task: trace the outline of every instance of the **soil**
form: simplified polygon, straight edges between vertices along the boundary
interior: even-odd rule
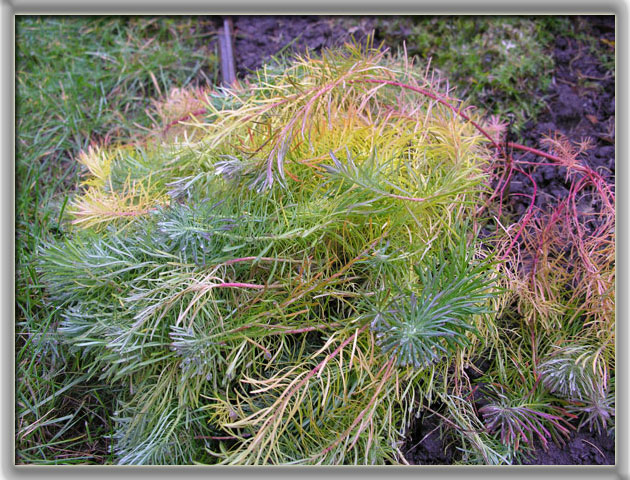
[[[554,48],[555,69],[552,83],[542,99],[546,104],[546,109],[537,118],[526,125],[521,143],[538,148],[542,139],[557,132],[576,142],[589,136],[594,142],[594,147],[589,150],[586,162],[613,185],[615,177],[615,79],[614,72],[607,71],[599,59],[583,44],[574,38],[558,36]],[[541,166],[533,171],[532,175],[537,184],[539,194],[535,204],[543,208],[548,203],[563,199],[568,193],[562,169],[551,166]],[[590,35],[599,41],[614,42],[614,16],[592,16],[576,18]],[[532,194],[532,183],[521,175],[515,175],[510,187],[513,193]],[[529,204],[529,197],[514,197],[513,207],[518,215],[524,213]],[[518,157],[523,160],[538,162],[543,161],[530,154]]]
[[[538,146],[543,137],[558,132],[575,142],[589,136],[595,144],[588,152],[587,164],[598,172],[615,188],[615,74],[606,69],[598,57],[589,51],[587,47],[574,38],[558,36],[555,43],[554,54],[555,65],[554,80],[545,95],[547,108],[536,120],[528,123],[522,144]],[[550,442],[547,452],[539,445],[530,459],[523,463],[527,465],[615,465],[615,440],[609,436],[582,429],[572,433],[570,438],[563,447]],[[544,208],[546,203],[553,203],[566,197],[568,193],[561,167],[540,166],[532,174],[540,193],[536,202],[537,206]],[[574,18],[588,35],[600,41],[615,42],[615,16],[586,16]],[[531,183],[523,176],[516,176],[510,188],[512,192],[531,194]],[[522,196],[513,198],[513,206],[518,214],[524,213],[528,206],[528,199]],[[532,155],[527,154],[520,157],[525,160],[540,161]]]
[[[303,54],[307,51],[318,53],[324,48],[331,48],[340,46],[354,38],[363,43],[373,29],[374,19],[367,17],[353,17],[357,21],[349,23],[350,17],[343,18],[328,16],[232,16],[234,36],[234,53],[237,75],[242,77],[266,64],[274,62],[274,57],[282,55]],[[215,19],[217,27],[221,24],[221,19]]]
[[[546,450],[539,442],[530,454],[525,454],[521,465],[615,465],[615,439],[603,433],[593,433],[582,430],[578,432],[573,432],[570,438],[563,444],[549,443]],[[403,452],[407,461],[415,465],[450,465],[461,458],[460,452],[449,446],[450,434],[441,424],[439,417],[432,415],[420,418],[410,430],[408,439]]]
[[[445,430],[439,417],[433,414],[427,414],[420,417],[411,427],[408,433],[408,438],[406,444],[402,450],[406,460],[411,464],[416,465],[449,465],[454,463],[461,456],[459,451],[449,447],[449,433]]]
[[[546,92],[541,92],[540,101],[546,103],[546,109],[538,117],[527,124],[516,142],[539,148],[542,137],[558,132],[574,141],[591,136],[595,145],[589,152],[586,160],[591,167],[598,170],[613,186],[615,179],[615,75],[604,66],[600,57],[581,41],[568,36],[557,36],[553,53],[555,61],[553,81]],[[266,63],[273,62],[274,56],[286,53],[303,53],[308,50],[316,53],[323,49],[342,45],[353,37],[360,41],[365,41],[374,28],[374,17],[360,17],[346,18],[323,16],[236,16],[232,18],[235,36],[234,48],[237,76],[242,77]],[[582,429],[573,432],[564,445],[549,444],[546,451],[540,444],[523,463],[529,465],[615,465],[615,443],[613,437]],[[448,432],[437,415],[422,415],[411,427],[406,444],[402,449],[407,460],[412,464],[439,465],[451,464],[459,459],[460,453],[450,445]],[[542,208],[566,197],[568,190],[561,167],[540,166],[531,171],[538,188],[536,204]],[[578,26],[580,32],[595,40],[600,48],[604,45],[614,48],[615,32],[615,16],[577,16],[571,18]],[[510,186],[511,193],[531,194],[532,186],[525,176],[515,175]],[[525,213],[530,200],[524,196],[512,195],[511,208],[517,216]],[[542,161],[529,154],[518,154],[520,159],[536,162]],[[215,25],[220,27],[221,19],[215,18]],[[374,44],[379,44],[382,39],[377,37]]]
[[[615,465],[615,439],[603,433],[599,434],[582,430],[573,434],[564,446],[553,443],[548,444],[548,450],[544,450],[542,446],[538,446],[531,458],[523,462],[523,465]]]

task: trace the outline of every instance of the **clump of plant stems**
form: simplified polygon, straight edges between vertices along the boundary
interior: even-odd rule
[[[527,351],[527,369],[521,368],[521,374],[530,377],[556,398],[563,399],[569,416],[576,415],[581,418],[578,427],[588,425],[591,430],[612,432],[614,424],[615,306],[615,199],[613,187],[581,159],[591,144],[589,138],[574,144],[559,135],[543,140],[550,152],[535,151],[543,161],[514,160],[513,169],[555,166],[563,169],[570,188],[567,196],[543,210],[534,208],[533,198],[528,214],[509,228],[520,231],[523,241],[514,243],[506,238],[498,243],[498,256],[508,260],[500,264],[502,282],[514,307],[508,316],[519,325],[520,335],[505,337],[512,358],[517,358],[522,350]],[[533,150],[522,146],[525,151]]]
[[[505,436],[511,417],[524,429],[517,405],[509,402],[500,417],[487,408],[483,417],[467,397],[476,388],[466,372],[489,351],[509,357],[498,318],[510,298],[506,259],[523,243],[525,228],[482,239],[481,231],[491,219],[489,203],[495,201],[488,173],[504,155],[496,136],[447,92],[442,82],[403,58],[391,57],[376,49],[350,45],[344,50],[324,53],[321,58],[299,57],[286,69],[265,68],[241,88],[211,92],[174,93],[162,106],[164,124],[144,144],[118,147],[94,146],[78,158],[87,170],[83,190],[68,209],[74,230],[65,240],[43,246],[40,272],[52,302],[63,311],[59,337],[83,352],[88,372],[99,378],[124,387],[116,401],[114,447],[120,464],[366,464],[407,463],[402,448],[409,425],[424,406],[440,402],[466,463],[511,463],[519,447],[518,435]],[[555,408],[532,406],[533,418],[565,434]]]

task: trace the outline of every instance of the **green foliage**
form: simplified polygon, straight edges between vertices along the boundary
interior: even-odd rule
[[[377,89],[364,81],[399,79],[417,84],[428,81],[399,60],[353,46],[344,51],[327,53],[322,59],[301,58],[285,72],[260,72],[260,83],[229,94],[241,96],[240,107],[222,110],[208,103],[213,122],[190,125],[195,140],[148,140],[145,145],[87,152],[80,159],[91,170],[82,194],[71,202],[70,214],[78,228],[66,240],[49,243],[41,252],[40,276],[53,302],[63,311],[59,333],[65,342],[84,353],[87,370],[102,379],[129,386],[129,392],[117,395],[114,444],[118,463],[143,464],[209,462],[232,464],[289,463],[385,463],[402,459],[398,446],[417,395],[430,396],[438,386],[425,376],[435,368],[445,368],[472,344],[466,335],[490,319],[483,316],[492,300],[491,262],[483,259],[474,227],[460,220],[486,197],[480,176],[488,154],[475,131],[449,109],[414,98],[415,115],[381,115],[387,108],[411,109],[389,86]],[[116,176],[141,182],[145,207],[128,216],[127,203],[110,203],[107,212],[98,207],[101,198],[134,196],[127,182],[115,182]],[[395,317],[408,324],[428,327],[412,339],[423,348],[410,354],[402,341],[383,328]],[[392,297],[385,316],[370,327],[375,306],[393,286],[415,300],[407,305]],[[392,313],[395,305],[409,310],[403,316]],[[346,161],[338,159],[339,150],[346,151]],[[231,438],[230,444],[214,438]]]
[[[614,434],[615,428],[615,400],[614,377],[610,380],[610,386],[602,389],[589,392],[589,396],[578,402],[569,410],[583,418],[578,427],[588,426],[589,430],[610,435]]]
[[[507,383],[514,388],[526,377],[531,385],[538,381],[548,392],[546,403],[565,407],[567,411],[580,417],[575,423],[577,427],[612,431],[614,415],[615,339],[615,240],[615,196],[610,186],[581,160],[586,142],[573,144],[562,136],[545,140],[563,159],[559,163],[567,168],[567,180],[572,179],[568,198],[556,206],[540,212],[524,229],[523,242],[508,255],[522,266],[516,271],[508,267],[500,277],[510,292],[508,299],[512,307],[506,316],[504,350],[499,357],[504,362],[502,383]],[[588,197],[594,208],[586,209],[568,207]],[[521,367],[521,377],[507,373]]]
[[[465,464],[508,464],[521,461],[523,442],[558,440],[567,433],[566,420],[579,415],[579,428],[614,429],[614,196],[561,140],[550,140],[550,147],[566,159],[571,180],[600,194],[602,211],[575,218],[554,214],[522,226],[522,241],[513,243],[515,224],[487,236],[488,175],[499,161],[475,126],[457,113],[462,104],[449,97],[448,85],[407,60],[354,45],[318,58],[302,57],[286,67],[265,67],[243,89],[209,92],[196,88],[178,89],[201,71],[196,62],[213,60],[190,49],[207,35],[192,19],[26,19],[18,29],[19,144],[35,146],[18,152],[18,236],[17,454],[19,463],[222,464],[367,464],[406,463],[403,442],[415,415],[437,408],[443,430]],[[483,29],[485,40],[529,32],[512,47],[535,53],[530,19],[514,19]],[[37,81],[48,91],[69,86],[67,106],[39,93]],[[87,85],[85,98],[74,84],[93,70],[101,83]],[[593,215],[602,220],[596,237],[579,236]],[[86,175],[71,199],[65,191],[77,183],[78,169],[69,159],[75,156]],[[34,45],[33,52],[57,48],[64,55],[24,55],[24,45]],[[488,403],[479,411],[472,398],[480,390]],[[148,96],[162,96],[151,114]],[[504,77],[541,74],[527,69]],[[141,138],[138,126],[153,127]],[[70,118],[60,127],[57,118]]]
[[[205,33],[199,21],[187,17],[150,19],[142,17],[18,16],[16,20],[16,217],[16,462],[34,464],[112,463],[109,437],[113,424],[109,417],[119,387],[88,379],[83,358],[69,352],[66,343],[59,341],[56,329],[62,320],[59,309],[50,305],[49,292],[44,291],[36,270],[41,242],[60,238],[68,232],[63,216],[69,204],[69,191],[75,189],[81,166],[72,159],[91,142],[129,142],[143,134],[155,122],[147,108],[151,105],[151,97],[161,96],[172,87],[207,81],[203,72],[215,72],[216,56],[203,46],[213,33]],[[98,243],[87,257],[72,257],[82,246],[77,242],[56,259],[68,263],[71,259],[89,262],[116,256],[113,264],[100,266],[112,272],[128,259]],[[73,296],[68,292],[57,298]],[[85,281],[96,282],[94,276]]]
[[[557,349],[540,364],[539,369],[544,384],[551,392],[568,399],[581,399],[586,397],[594,390],[601,388],[601,368],[607,368],[601,361],[598,369],[598,358],[595,352],[587,347],[572,346],[561,349]]]
[[[521,442],[533,447],[535,437],[546,450],[549,438],[558,441],[562,441],[560,435],[568,436],[570,424],[564,420],[563,411],[550,406],[548,402],[534,399],[535,391],[525,395],[502,388],[495,387],[490,390],[490,402],[480,409],[488,430],[492,432],[497,432],[503,445],[513,445],[517,451]]]
[[[396,21],[382,16],[379,25],[388,44],[394,44],[400,41],[398,37],[402,31],[406,32],[406,48],[409,55],[417,55],[424,59],[431,59],[432,67],[447,74],[458,98],[465,98],[472,104],[488,112],[504,116],[509,113],[515,114],[517,129],[542,109],[538,92],[544,92],[550,80],[553,61],[549,47],[554,38],[550,32],[555,21],[557,31],[563,31],[562,18],[555,17],[493,16],[428,16],[398,17]]]
[[[596,342],[583,345],[573,345],[562,348],[558,348],[540,365],[539,369],[544,386],[554,394],[573,403],[572,411],[584,417],[580,425],[588,425],[590,429],[599,431],[608,429],[612,424],[615,413],[613,388],[609,384],[608,364],[595,348]],[[613,376],[610,383],[614,383]]]
[[[490,289],[491,283],[487,276],[491,268],[488,262],[475,265],[474,253],[467,248],[464,235],[466,228],[462,228],[460,235],[460,242],[457,248],[449,248],[440,252],[432,259],[423,259],[422,264],[415,267],[421,289],[418,298],[414,292],[408,295],[404,293],[396,294],[384,307],[374,314],[372,328],[377,334],[377,341],[384,352],[389,352],[396,357],[399,365],[412,365],[416,368],[424,368],[446,356],[452,356],[457,350],[470,345],[467,332],[478,334],[470,319],[477,315],[487,314],[488,299],[492,294]]]

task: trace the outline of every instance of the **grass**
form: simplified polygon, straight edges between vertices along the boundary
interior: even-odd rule
[[[53,330],[59,321],[58,312],[50,306],[34,269],[40,242],[65,234],[65,227],[61,219],[80,172],[74,157],[92,142],[129,142],[144,134],[155,120],[148,114],[152,99],[165,95],[172,88],[198,83],[213,83],[216,73],[216,54],[206,46],[213,34],[209,25],[190,18],[58,17],[25,17],[16,18],[16,306],[16,463],[110,463],[112,458],[106,438],[112,431],[107,412],[111,409],[112,393],[108,385],[85,381],[81,359],[59,342]]]
[[[514,118],[514,128],[519,131],[526,121],[536,117],[544,106],[540,99],[551,80],[553,65],[552,53],[556,34],[566,35],[572,28],[568,17],[547,16],[535,17],[513,16],[506,17],[496,16],[485,17],[475,16],[415,16],[397,18],[379,17],[379,26],[387,44],[397,45],[405,40],[408,54],[431,59],[432,67],[446,73],[457,97],[466,99],[489,114],[495,114],[505,119],[512,114]]]

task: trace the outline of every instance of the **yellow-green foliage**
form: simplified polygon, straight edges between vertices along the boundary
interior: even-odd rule
[[[467,463],[510,463],[517,458],[521,437],[543,441],[568,433],[561,402],[574,399],[585,424],[608,428],[614,415],[614,316],[610,289],[615,273],[610,235],[614,220],[612,194],[565,149],[561,155],[570,169],[588,176],[609,206],[599,240],[585,242],[580,219],[567,220],[572,229],[548,228],[533,221],[503,226],[504,217],[486,219],[494,209],[487,194],[492,173],[502,169],[499,141],[479,132],[481,121],[447,93],[441,82],[403,59],[353,45],[318,58],[300,57],[286,69],[267,68],[235,90],[175,90],[158,105],[156,128],[143,142],[131,145],[94,146],[77,157],[86,170],[82,189],[68,209],[75,228],[70,235],[41,249],[40,279],[62,319],[57,332],[65,343],[81,351],[87,374],[116,386],[117,411],[112,414],[114,449],[119,464],[202,463],[245,464],[378,464],[407,462],[401,446],[414,414],[432,411],[435,401],[458,449]],[[473,402],[474,390],[492,384],[482,419]],[[575,265],[580,274],[573,294],[563,292]],[[480,231],[494,223],[496,236],[481,240]],[[567,232],[574,246],[567,257],[562,239]],[[596,313],[599,297],[606,301],[604,313]],[[578,385],[569,381],[576,371],[583,376]],[[528,260],[536,258],[536,270],[527,271]]]
[[[296,182],[304,194],[320,189],[326,165],[332,165],[332,154],[345,161],[348,154],[359,167],[369,159],[375,159],[373,186],[378,194],[413,198],[405,204],[416,215],[432,224],[432,217],[449,218],[448,211],[461,208],[462,202],[478,196],[485,151],[481,136],[470,123],[434,100],[390,85],[367,83],[377,81],[400,81],[439,92],[439,85],[430,83],[413,66],[392,60],[375,51],[364,52],[354,48],[319,59],[303,58],[282,73],[261,71],[257,81],[234,91],[195,93],[194,101],[176,91],[157,109],[169,114],[176,110],[185,129],[176,139],[161,140],[153,138],[145,145],[115,149],[92,148],[80,155],[79,161],[89,169],[84,198],[77,199],[74,210],[78,223],[107,222],[118,216],[134,217],[160,205],[170,183],[185,177],[221,172],[227,177],[240,175],[261,191],[277,183]],[[203,104],[208,112],[204,115],[189,116]],[[381,191],[376,189],[381,179],[388,182]],[[98,195],[107,208],[97,205]],[[133,179],[124,178],[124,173],[135,175]]]
[[[485,314],[494,300],[492,264],[481,250],[475,213],[486,197],[484,173],[490,154],[474,125],[435,99],[446,98],[439,85],[403,59],[393,59],[375,50],[351,47],[316,58],[301,58],[285,71],[263,70],[256,80],[235,90],[169,96],[162,111],[183,115],[178,126],[170,119],[142,145],[94,148],[78,158],[88,169],[83,191],[75,200],[70,211],[77,229],[71,241],[49,246],[43,256],[43,279],[53,298],[66,309],[60,331],[65,341],[92,354],[91,368],[110,381],[130,385],[129,394],[121,394],[116,418],[116,452],[120,463],[363,463],[406,462],[399,446],[414,409],[440,391],[460,392],[468,384],[462,372],[497,331]],[[465,417],[462,429],[479,422]],[[503,458],[494,450],[483,457]],[[411,89],[431,91],[428,97]]]

